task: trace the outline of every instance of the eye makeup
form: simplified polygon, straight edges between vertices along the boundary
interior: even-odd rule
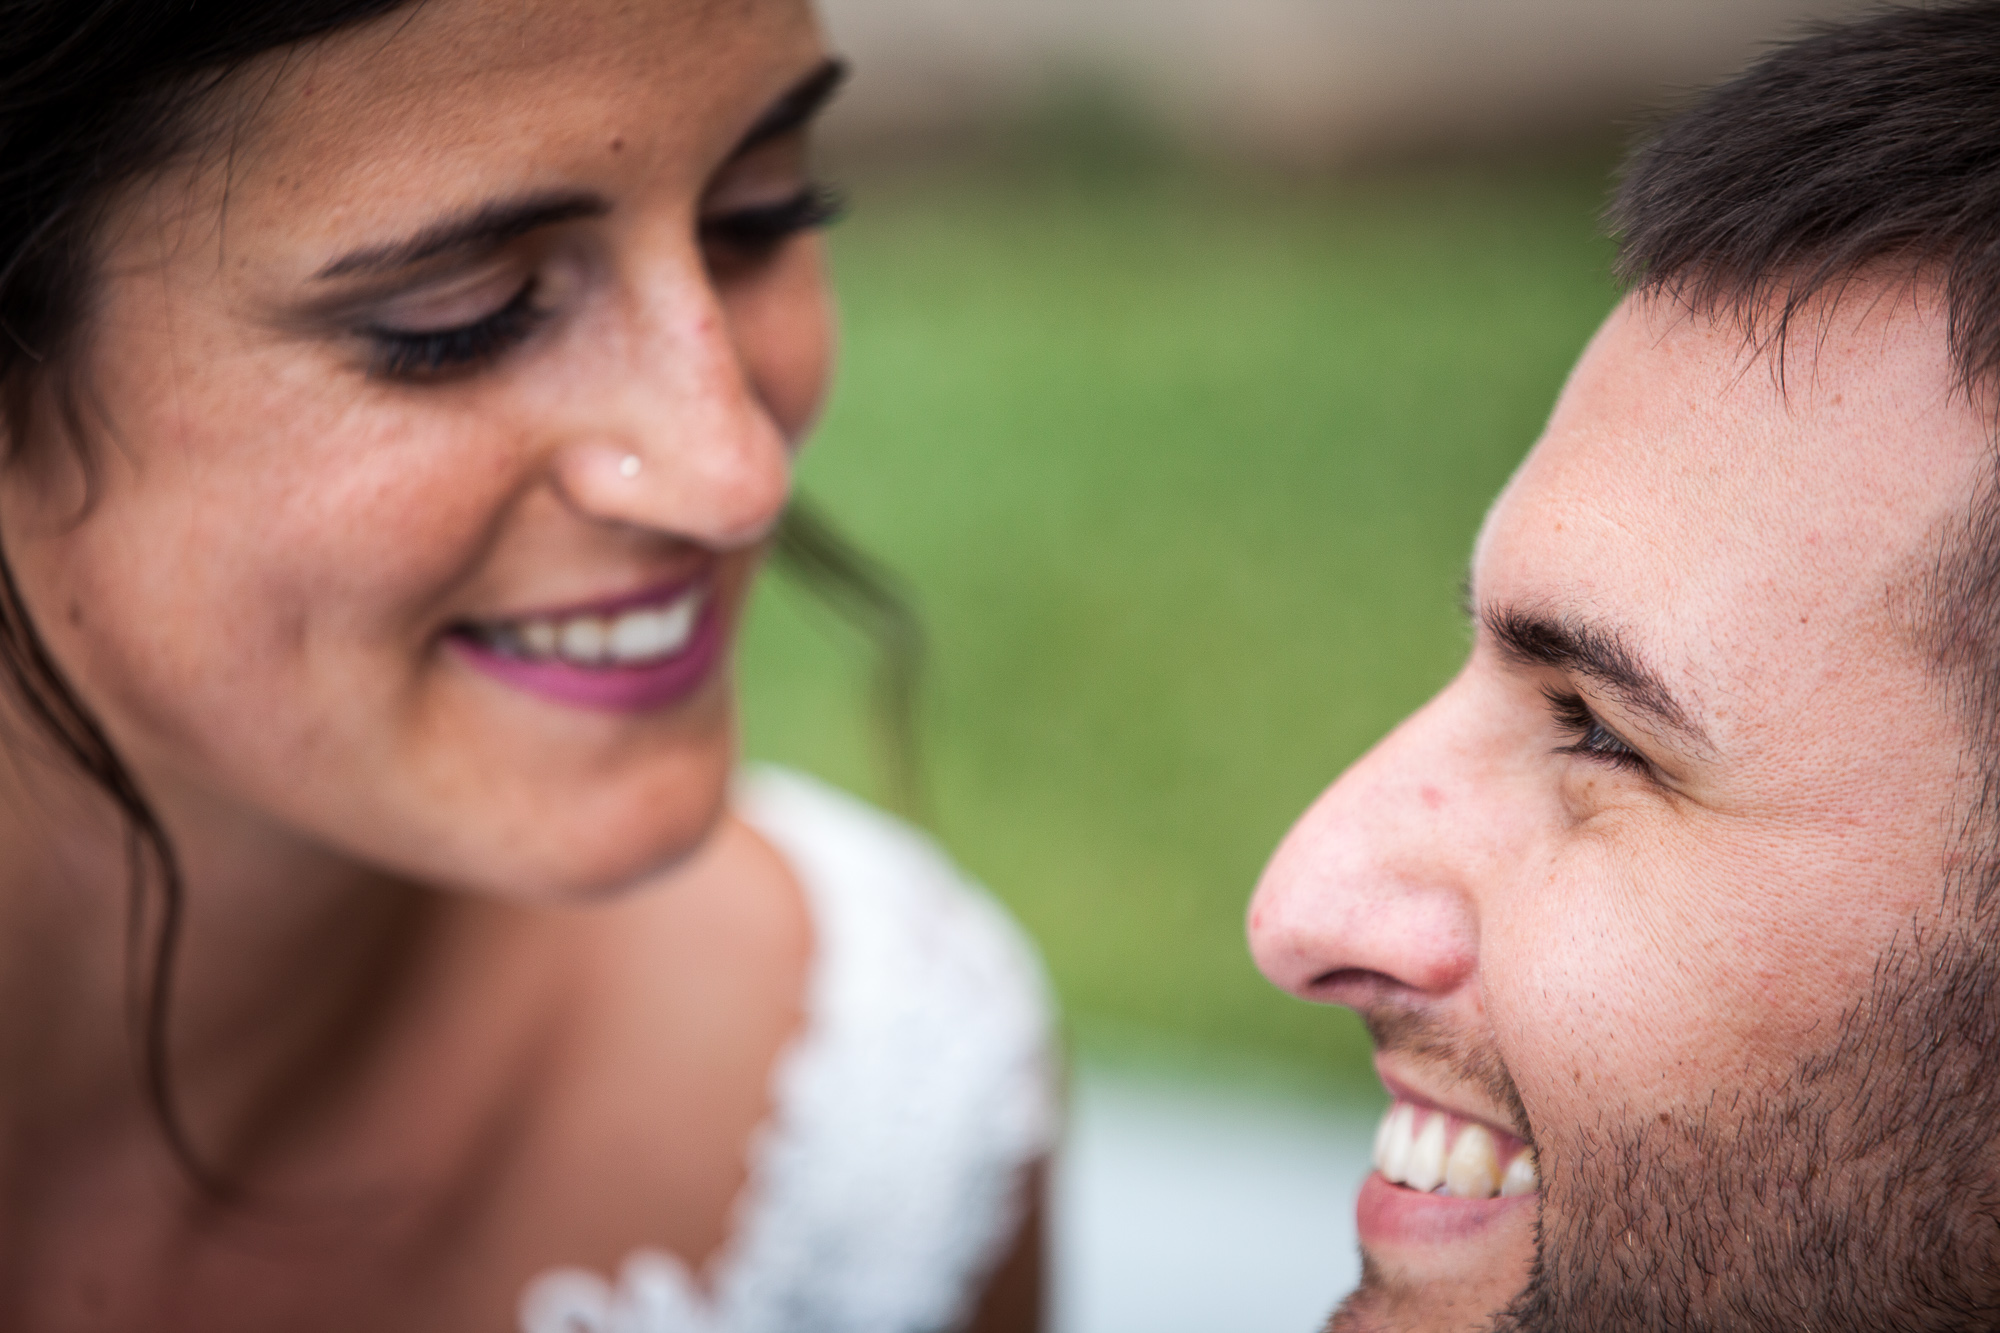
[[[443,379],[490,363],[532,335],[548,316],[536,306],[537,280],[530,278],[505,305],[482,317],[459,325],[430,329],[402,329],[370,324],[362,332],[372,345],[369,373],[380,378],[410,381]]]
[[[730,209],[704,218],[699,223],[700,237],[708,245],[725,245],[740,251],[769,251],[797,234],[827,226],[841,217],[846,203],[839,192],[820,183],[808,183],[790,196],[771,203]]]

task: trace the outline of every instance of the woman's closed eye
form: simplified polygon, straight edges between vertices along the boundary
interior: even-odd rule
[[[474,319],[431,327],[411,327],[388,321],[369,322],[358,331],[370,343],[369,374],[379,378],[418,383],[445,380],[483,368],[528,339],[551,314],[538,299],[541,283],[530,277],[502,305]],[[730,209],[704,217],[698,225],[702,242],[732,263],[753,262],[766,256],[795,235],[826,226],[840,216],[844,204],[836,191],[811,183],[790,196],[771,202]]]
[[[418,382],[444,379],[483,367],[528,338],[548,316],[536,303],[538,281],[531,277],[502,306],[477,319],[440,328],[409,329],[371,323],[361,331],[373,346],[368,373],[382,378]]]
[[[1646,758],[1604,724],[1579,694],[1550,687],[1542,691],[1558,729],[1572,739],[1568,744],[1558,747],[1554,753],[1577,756],[1620,767],[1649,772],[1652,766]]]
[[[795,235],[827,226],[841,216],[845,204],[839,192],[815,182],[780,200],[718,211],[702,218],[699,224],[701,240],[710,247],[726,251],[732,257],[757,258],[773,250]]]

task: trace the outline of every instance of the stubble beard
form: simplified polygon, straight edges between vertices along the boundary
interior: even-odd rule
[[[1785,1086],[1762,1096],[1718,1091],[1698,1118],[1615,1119],[1537,1141],[1543,1182],[1535,1259],[1525,1289],[1490,1325],[1494,1333],[1724,1333],[1804,1328],[1820,1333],[1921,1333],[2000,1328],[2000,1168],[1992,1158],[2000,1137],[2000,943],[1981,913],[1965,913],[1884,951],[1867,998],[1850,1009],[1830,1049],[1802,1058]],[[1329,1333],[1375,1327],[1382,1295],[1365,1273],[1363,1285],[1328,1325]]]

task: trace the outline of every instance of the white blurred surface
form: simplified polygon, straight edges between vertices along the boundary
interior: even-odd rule
[[[1221,1085],[1084,1063],[1075,1076],[1070,1136],[1055,1181],[1057,1333],[1314,1333],[1359,1275],[1353,1218],[1356,1192],[1365,1175],[1377,1114],[1364,1108],[1322,1105],[1299,1094],[1241,1084]]]

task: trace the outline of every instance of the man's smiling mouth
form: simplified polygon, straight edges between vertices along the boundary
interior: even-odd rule
[[[1478,1200],[1532,1194],[1540,1188],[1534,1152],[1515,1137],[1438,1109],[1399,1099],[1387,1111],[1374,1139],[1373,1165],[1388,1182],[1421,1193],[1436,1193],[1459,1199]]]

